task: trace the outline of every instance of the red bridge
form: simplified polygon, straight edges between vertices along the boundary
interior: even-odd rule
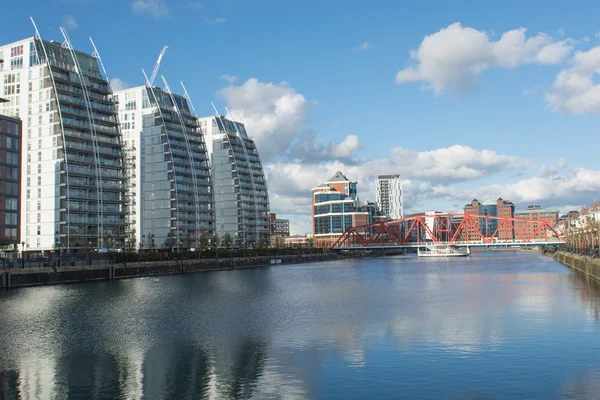
[[[564,236],[556,229],[546,221],[470,214],[433,214],[415,216],[396,220],[377,222],[372,224],[354,227],[347,229],[331,248],[335,250],[396,249],[425,247],[429,245],[446,245],[458,247],[510,247],[533,246],[554,246],[566,244]]]

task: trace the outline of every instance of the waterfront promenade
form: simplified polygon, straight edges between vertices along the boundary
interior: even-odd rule
[[[167,275],[257,267],[282,264],[293,264],[309,262],[328,261],[343,259],[348,257],[335,253],[308,253],[302,254],[271,256],[233,257],[214,259],[172,259],[161,261],[137,262],[116,262],[108,260],[95,260],[90,265],[86,262],[57,267],[57,264],[30,263],[0,270],[0,288],[11,288],[52,284],[124,279],[148,276]]]

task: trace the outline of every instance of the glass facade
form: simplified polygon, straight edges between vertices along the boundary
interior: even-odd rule
[[[141,188],[142,192],[141,223],[141,243],[143,248],[183,249],[198,248],[208,246],[214,234],[214,201],[207,149],[196,118],[191,115],[186,98],[155,88],[144,88],[142,103],[146,106],[143,110],[143,127],[141,135]]]
[[[216,221],[216,232],[222,242],[228,234],[235,246],[246,247],[266,246],[270,240],[269,203],[268,194],[264,172],[255,143],[248,136],[243,124],[222,117],[208,119],[212,126],[208,127],[212,134],[212,172],[214,180]]]
[[[479,228],[482,233],[487,237],[492,236],[496,231],[498,227],[498,220],[494,218],[486,219],[480,217],[479,224]],[[486,216],[494,217],[498,216],[498,207],[496,203],[486,202],[479,206],[479,214]]]

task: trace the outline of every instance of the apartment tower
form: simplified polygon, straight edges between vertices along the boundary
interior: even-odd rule
[[[210,155],[215,199],[216,233],[222,244],[228,236],[234,246],[245,247],[268,246],[270,238],[269,199],[263,167],[254,141],[249,137],[244,124],[222,116],[199,118],[201,128],[206,137],[207,147]]]
[[[111,90],[97,52],[90,54],[73,49],[65,31],[61,29],[64,41],[43,41],[39,35],[9,44],[0,46],[0,93],[9,101],[0,106],[4,110],[20,117],[23,123],[21,153],[24,167],[21,174],[21,239],[28,251],[95,249],[103,251],[122,247],[126,236],[126,224],[124,163],[116,108],[111,97]]]
[[[214,232],[214,200],[207,148],[196,117],[192,115],[187,97],[172,93],[168,85],[163,89],[147,85],[122,90],[115,92],[124,139],[124,145],[128,175],[130,230],[127,247],[131,248],[183,250],[203,248],[210,245]]]
[[[382,213],[390,219],[398,219],[403,218],[403,205],[402,184],[402,180],[399,175],[379,175],[376,182],[376,201]]]

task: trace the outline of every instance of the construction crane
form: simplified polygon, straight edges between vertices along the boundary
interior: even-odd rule
[[[161,51],[159,55],[148,83],[149,86],[153,86],[152,85],[157,75],[160,65],[162,59],[168,47],[168,46],[165,45]]]

